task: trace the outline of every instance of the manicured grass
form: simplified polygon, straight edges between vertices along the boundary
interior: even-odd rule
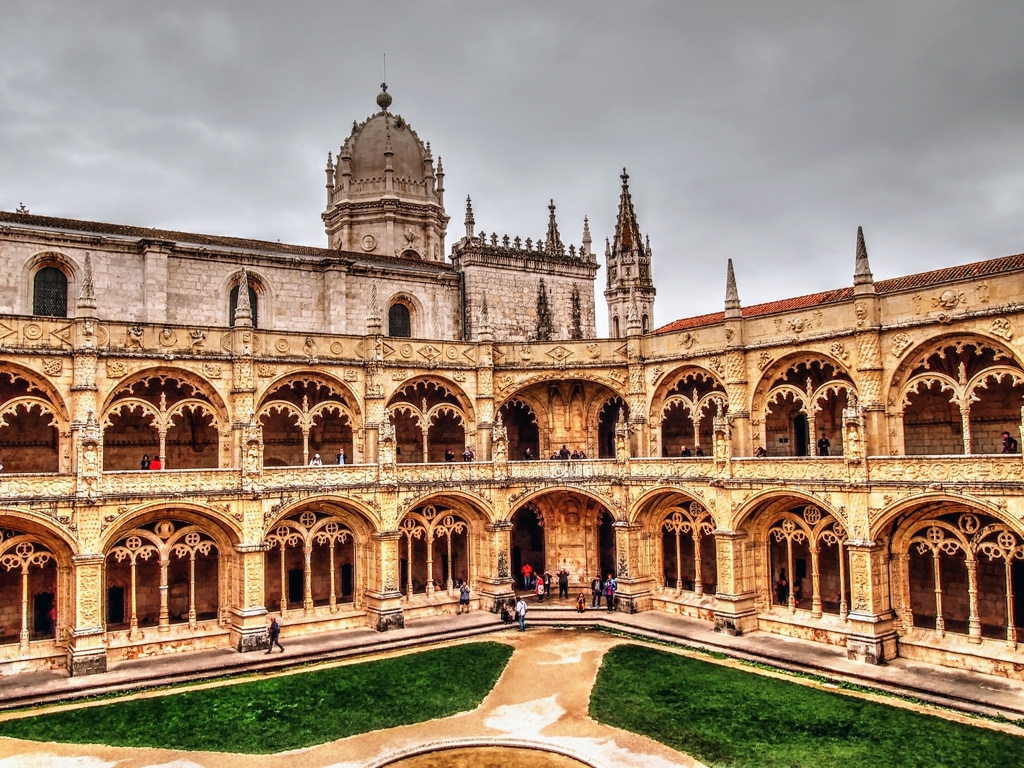
[[[324,743],[355,734],[440,718],[476,708],[494,685],[513,652],[511,646],[486,642],[453,646],[366,663],[264,679],[256,681],[34,716],[0,723],[0,735],[31,740],[242,753],[271,753]]]
[[[591,714],[597,721],[646,735],[716,768],[748,766],[753,768],[841,766],[845,768],[955,767],[1024,765],[1024,738],[814,688],[636,645],[619,645],[606,655],[590,700]]]

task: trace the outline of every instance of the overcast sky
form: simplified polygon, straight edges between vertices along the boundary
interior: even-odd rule
[[[726,258],[734,258],[742,302],[749,304],[852,284],[856,227],[863,224],[875,279],[1024,252],[1024,2],[883,1],[879,2],[452,2],[61,2],[0,0],[0,209],[14,210],[22,201],[33,213],[323,246],[324,163],[358,121],[375,112],[384,52],[393,106],[444,161],[449,245],[463,235],[464,197],[472,195],[478,229],[536,238],[546,231],[548,198],[555,198],[563,241],[579,244],[586,214],[601,259],[616,216],[622,167],[627,166],[640,229],[651,238],[657,294],[655,325],[723,308]],[[603,268],[597,282],[599,333],[606,330]]]

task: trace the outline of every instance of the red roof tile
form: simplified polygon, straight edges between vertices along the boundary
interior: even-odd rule
[[[979,262],[920,273],[875,282],[875,293],[882,295],[1003,273],[1024,269],[1024,253]],[[853,287],[848,287],[765,303],[742,307],[742,317],[754,317],[815,306],[836,303],[852,299]],[[654,333],[669,333],[717,324],[724,321],[724,311],[676,320],[655,330]]]

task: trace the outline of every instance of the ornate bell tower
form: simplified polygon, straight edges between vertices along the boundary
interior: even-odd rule
[[[629,177],[624,167],[621,177],[622,187],[613,243],[606,242],[607,287],[604,293],[608,307],[609,335],[613,338],[624,338],[627,334],[626,325],[631,303],[635,300],[637,317],[643,334],[647,334],[652,329],[654,320],[653,311],[656,292],[651,275],[651,251],[649,239],[643,240],[637,222],[628,186]]]

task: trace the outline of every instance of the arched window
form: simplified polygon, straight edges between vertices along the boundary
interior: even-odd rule
[[[62,271],[54,267],[44,267],[35,274],[33,282],[33,316],[67,317],[67,278]]]
[[[646,334],[650,332],[649,321],[649,317],[646,313],[642,317],[642,333]]]
[[[411,338],[411,318],[409,309],[404,304],[398,303],[394,303],[390,308],[388,312],[388,335],[392,337]]]
[[[620,336],[619,318],[614,316],[613,321],[613,338],[619,338]]]
[[[258,327],[258,295],[251,285],[248,285],[248,291],[252,317],[252,327]],[[232,328],[235,324],[235,317],[238,299],[239,285],[235,285],[230,291],[229,308],[229,323]]]

